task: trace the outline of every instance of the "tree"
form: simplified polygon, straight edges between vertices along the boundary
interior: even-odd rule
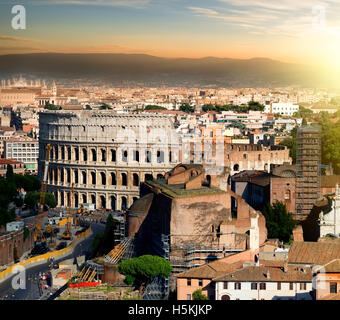
[[[87,104],[85,107],[86,110],[92,110],[91,106]]]
[[[292,231],[294,228],[296,223],[293,219],[292,213],[288,213],[287,210],[286,205],[281,202],[277,201],[272,205],[269,203],[266,204],[263,209],[263,214],[266,220],[266,226],[268,233],[268,238],[277,238],[281,241],[286,243],[290,241],[292,236]]]
[[[191,106],[187,103],[183,103],[179,108],[180,111],[187,113],[193,113],[194,111],[194,107]]]
[[[294,117],[299,118],[308,118],[312,116],[313,115],[313,111],[310,109],[304,107],[300,105],[299,108],[299,110],[293,114]]]
[[[10,181],[14,181],[14,173],[12,165],[8,164],[7,167],[6,175],[6,179]]]
[[[92,245],[92,250],[91,254],[93,258],[99,255],[98,253],[100,252],[101,244],[103,240],[103,233],[97,233],[94,238]]]
[[[202,293],[202,289],[198,289],[194,291],[192,295],[193,300],[209,300],[207,296],[206,295]]]
[[[251,102],[248,102],[248,112],[249,110],[256,111],[264,111],[265,106],[258,102],[253,101],[249,101]]]
[[[92,250],[92,256],[94,257],[103,255],[108,253],[114,248],[115,238],[115,226],[116,228],[115,222],[111,214],[109,214],[106,223],[106,225],[104,233],[98,234],[96,236],[93,243]]]
[[[108,105],[109,104],[104,103],[100,106],[101,107],[98,109],[102,110],[110,110],[113,108]]]
[[[24,242],[28,237],[30,232],[28,227],[24,226],[23,229],[23,236]]]
[[[148,255],[145,255],[135,258],[128,259],[121,262],[118,267],[118,272],[126,276],[131,276],[135,279],[135,283],[140,286],[141,290],[147,282],[152,281],[155,277],[159,276],[162,278],[167,278],[171,274],[172,268],[169,261],[163,258],[158,256]]]
[[[111,213],[107,216],[106,225],[104,233],[102,245],[104,254],[105,254],[112,250],[114,246],[115,240],[115,231],[116,225]]]
[[[166,108],[161,106],[155,105],[147,105],[145,108],[145,110],[167,110]]]
[[[57,106],[48,102],[47,102],[44,107],[44,109],[51,110],[61,110],[61,107],[59,106]]]
[[[40,200],[40,192],[34,191],[30,191],[32,192],[27,192],[25,197],[24,202],[29,208],[34,209]],[[53,208],[54,208],[57,206],[57,202],[54,195],[55,194],[47,193],[45,195],[45,204],[50,207]]]

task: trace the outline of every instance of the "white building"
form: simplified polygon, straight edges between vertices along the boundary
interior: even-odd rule
[[[14,222],[10,222],[6,224],[6,231],[9,232],[17,231],[23,228],[24,226],[24,222],[22,221],[12,221]]]
[[[244,265],[243,268],[214,279],[216,293],[216,300],[312,300],[312,270],[308,267],[303,268],[290,266],[286,268],[258,266],[253,265],[249,266]]]
[[[277,102],[279,103],[274,103],[265,105],[265,106],[264,112],[267,113],[282,114],[281,115],[291,116],[296,112],[299,110],[299,106],[291,103],[287,103]]]
[[[8,159],[14,159],[24,163],[27,170],[32,172],[36,172],[38,167],[39,147],[38,140],[34,139],[24,136],[20,137],[12,137],[4,141],[4,157]]]
[[[329,234],[335,235],[339,237],[340,235],[340,189],[338,183],[336,186],[336,190],[335,195],[333,199],[331,199],[331,210],[328,212],[321,212],[320,215],[319,219],[320,233],[320,237],[323,237]]]

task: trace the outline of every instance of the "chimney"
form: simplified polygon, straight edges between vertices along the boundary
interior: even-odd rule
[[[259,230],[258,221],[259,215],[256,213],[250,215],[251,224],[250,233],[250,249],[252,252],[256,252],[258,250],[260,245],[259,240]]]
[[[287,260],[285,260],[284,265],[283,271],[286,273],[288,272],[288,264]]]
[[[271,271],[267,270],[266,278],[269,279],[270,279],[270,272]]]

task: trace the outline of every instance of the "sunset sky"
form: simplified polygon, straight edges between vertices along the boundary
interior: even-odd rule
[[[142,53],[165,57],[204,57],[209,56],[235,58],[265,57],[288,62],[309,63],[340,68],[340,0],[151,0],[19,0],[2,0],[0,6],[0,54],[35,52],[63,52],[74,53],[101,52],[124,53]],[[23,4],[27,12],[27,30],[13,30],[11,26],[11,7],[16,4]],[[322,15],[324,9],[325,20],[319,19]]]

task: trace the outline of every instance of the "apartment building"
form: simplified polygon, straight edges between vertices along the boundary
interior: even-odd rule
[[[37,140],[24,136],[20,137],[13,137],[9,139],[4,141],[4,157],[8,159],[13,159],[24,163],[25,167],[28,171],[33,173],[37,172],[38,164],[39,151],[39,147],[38,140]]]

